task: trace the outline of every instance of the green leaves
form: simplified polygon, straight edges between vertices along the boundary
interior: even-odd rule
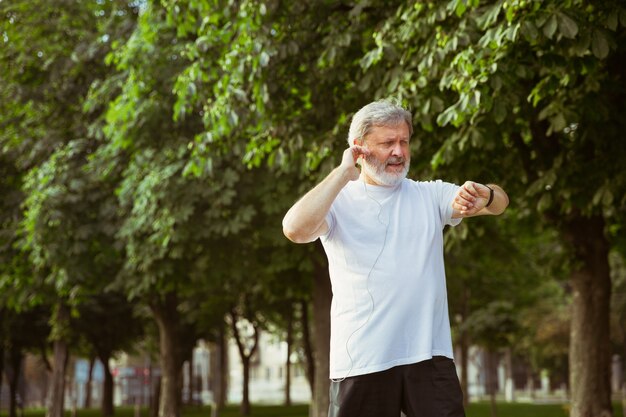
[[[3,178],[6,189],[26,192],[25,212],[20,212],[21,195],[11,206],[24,216],[23,231],[31,260],[28,265],[10,264],[16,272],[36,265],[62,295],[79,294],[81,286],[107,284],[122,270],[115,283],[132,297],[145,300],[171,294],[234,292],[244,282],[260,292],[274,284],[286,293],[309,284],[310,253],[287,245],[280,232],[280,218],[290,204],[336,165],[353,111],[374,98],[392,96],[411,107],[414,117],[412,176],[416,178],[444,177],[451,181],[503,182],[517,210],[508,223],[525,216],[547,226],[537,212],[557,219],[577,213],[616,213],[623,208],[624,183],[623,118],[615,103],[623,102],[623,84],[613,62],[622,52],[625,12],[619,3],[609,2],[588,7],[577,1],[528,1],[362,2],[321,7],[316,3],[202,0],[169,1],[145,4],[136,25],[132,8],[119,15],[106,8],[113,2],[75,5],[77,19],[51,20],[51,40],[28,27],[58,12],[42,2],[42,14],[23,1],[12,19],[1,22],[9,40],[2,45],[6,83],[0,84],[0,145],[18,171],[16,185]],[[486,328],[491,317],[508,326],[509,305],[487,305],[479,324]],[[301,272],[290,288],[274,274]],[[72,24],[69,37],[57,31],[58,22]],[[29,272],[19,272],[24,286],[29,285]],[[98,8],[106,9],[107,19],[96,19]],[[3,254],[16,261],[8,248]]]
[[[578,26],[576,22],[565,13],[558,13],[558,25],[560,33],[566,38],[572,39],[575,38],[578,33]]]
[[[482,30],[486,29],[495,23],[502,9],[504,2],[503,0],[498,0],[492,5],[487,6],[483,9],[482,13],[477,13],[474,18],[478,26]]]
[[[508,301],[493,301],[481,309],[476,311],[465,320],[462,330],[470,332],[474,340],[489,348],[494,349],[511,346],[514,339],[515,334],[519,332],[520,326],[518,319],[518,315],[512,303]]]
[[[556,32],[558,26],[557,25],[557,18],[554,14],[549,17],[544,25],[543,24],[542,30],[544,35],[549,39],[553,37]]]
[[[609,46],[608,41],[606,37],[601,30],[595,30],[592,35],[591,48],[593,53],[596,57],[600,59],[604,59],[608,56],[609,52]]]

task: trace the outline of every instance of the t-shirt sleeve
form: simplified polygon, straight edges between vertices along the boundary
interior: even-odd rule
[[[442,219],[442,224],[446,225],[455,226],[461,222],[462,218],[452,219],[453,211],[452,204],[457,192],[460,187],[458,185],[438,180],[436,182],[437,196],[439,203],[441,219]]]
[[[336,222],[335,215],[333,208],[333,206],[331,206],[331,208],[325,217],[325,220],[328,226],[328,230],[327,231],[324,235],[320,236],[320,238],[325,239],[330,239],[333,233],[334,227]]]

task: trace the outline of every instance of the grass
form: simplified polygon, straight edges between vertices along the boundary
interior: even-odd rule
[[[497,403],[497,409],[498,417],[569,417],[569,406],[566,404],[543,404],[521,403]],[[490,403],[486,402],[472,403],[466,410],[467,417],[490,417]],[[623,417],[621,403],[615,402],[613,404],[614,413],[612,417]]]
[[[544,404],[520,403],[497,403],[497,412],[499,417],[566,417],[569,415],[567,406],[563,404]],[[470,404],[466,411],[467,417],[490,417],[490,403],[486,402]]]
[[[497,403],[498,417],[568,417],[568,405],[560,404],[537,404],[515,403]],[[308,405],[295,405],[290,407],[262,405],[253,405],[251,417],[308,417]],[[467,417],[490,417],[490,404],[486,402],[471,403],[466,412]],[[182,417],[210,417],[210,409],[206,407],[192,407],[183,409]],[[239,408],[236,404],[226,407],[219,417],[240,417]],[[115,410],[115,417],[134,417],[134,407],[120,407]],[[76,417],[100,417],[100,411],[96,409],[81,410],[77,412]],[[42,409],[26,409],[23,417],[44,417],[46,411]],[[621,404],[616,402],[614,406],[614,417],[623,417]],[[140,417],[148,417],[147,409],[143,409]],[[8,413],[4,410],[0,412],[0,417],[6,417]],[[67,411],[66,416],[71,417],[71,413]]]

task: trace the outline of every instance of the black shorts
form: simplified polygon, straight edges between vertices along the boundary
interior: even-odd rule
[[[329,417],[400,417],[402,411],[408,417],[464,417],[463,396],[453,360],[442,356],[436,356],[431,359],[414,364],[399,366],[384,371],[351,377],[337,381],[331,381]]]

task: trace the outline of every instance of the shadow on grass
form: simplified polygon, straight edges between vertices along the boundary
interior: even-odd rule
[[[497,409],[499,417],[568,417],[569,407],[565,404],[538,404],[516,403],[498,403]],[[308,417],[308,405],[295,405],[290,407],[262,405],[253,405],[251,417]],[[487,402],[471,403],[466,410],[467,417],[490,417],[490,404]],[[181,417],[211,417],[210,407],[202,407],[190,406],[184,408]],[[102,417],[101,416],[100,409],[79,409],[75,416],[68,410],[65,417]],[[238,405],[228,406],[220,413],[220,417],[241,417]],[[115,411],[115,417],[135,417],[135,411],[133,407],[117,407]],[[26,409],[23,417],[45,417],[45,409]],[[616,402],[614,406],[614,417],[623,417],[621,404]],[[141,409],[140,417],[150,417],[147,409]],[[6,409],[0,412],[0,417],[7,417]]]

